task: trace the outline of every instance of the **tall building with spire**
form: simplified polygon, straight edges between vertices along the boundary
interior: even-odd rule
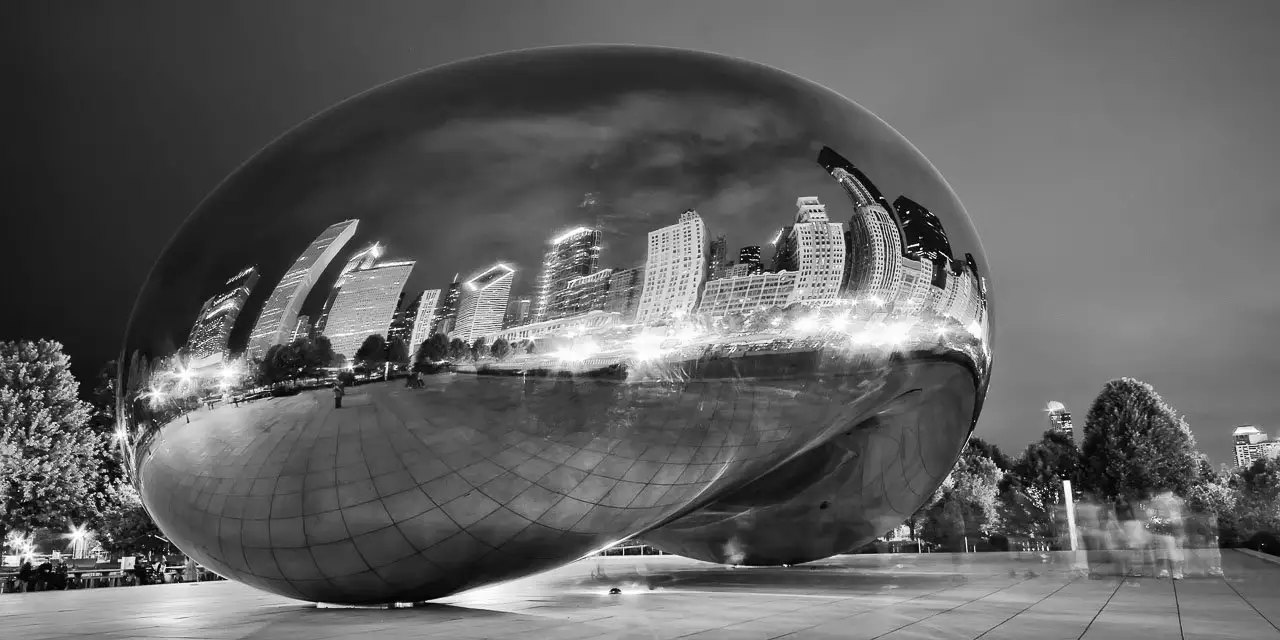
[[[451,334],[456,324],[461,299],[462,285],[460,281],[460,274],[455,274],[454,278],[446,290],[437,310],[437,314],[433,331],[437,333]]]
[[[1047,403],[1045,410],[1048,417],[1049,425],[1049,429],[1054,432],[1063,434],[1069,437],[1074,437],[1074,428],[1071,414],[1061,402],[1051,401]]]
[[[570,296],[564,293],[570,281],[576,278],[591,275],[597,271],[601,246],[601,231],[584,227],[578,227],[554,237],[550,242],[550,246],[544,257],[533,314],[535,323],[571,315]]]
[[[298,314],[314,283],[347,243],[354,237],[359,221],[354,219],[337,223],[324,230],[302,253],[285,273],[268,298],[249,337],[247,353],[250,357],[262,357],[271,346],[285,343],[291,336],[296,327]]]
[[[371,335],[380,335],[386,338],[405,284],[414,266],[415,261],[399,261],[377,262],[383,252],[380,245],[376,244],[352,257],[335,285],[336,294],[332,307],[329,311],[324,333],[330,340],[334,352],[352,359],[363,342]]]
[[[189,356],[191,368],[201,368],[222,362],[229,349],[229,338],[240,313],[251,294],[259,279],[257,267],[252,265],[242,270],[224,283],[225,291],[206,300],[192,328],[185,348]]]
[[[846,290],[855,295],[871,297],[886,302],[894,297],[901,283],[902,275],[899,271],[899,260],[903,255],[902,228],[886,199],[869,179],[846,159],[825,146],[818,155],[818,163],[836,179],[854,206],[855,212],[851,218],[846,254],[853,258],[846,261],[844,281]]]
[[[503,263],[498,263],[468,279],[461,287],[462,294],[455,329],[449,334],[451,338],[459,338],[469,343],[485,335],[497,333],[501,331],[515,273],[513,269]]]
[[[681,317],[694,311],[698,303],[705,275],[707,241],[705,224],[696,211],[689,209],[681,214],[676,224],[649,232],[643,289],[637,311],[636,321],[642,324],[650,324]]]

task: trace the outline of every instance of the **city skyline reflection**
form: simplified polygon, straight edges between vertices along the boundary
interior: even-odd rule
[[[293,597],[346,602],[423,599],[569,561],[594,548],[640,533],[689,557],[749,564],[796,563],[840,553],[897,525],[936,488],[976,422],[990,378],[992,335],[989,281],[981,246],[958,200],[924,158],[876,117],[832,92],[775,70],[719,56],[641,47],[587,47],[519,52],[442,67],[381,87],[312,119],[266,149],[225,182],[195,213],[160,259],[140,298],[126,338],[120,411],[126,454],[148,511],[184,551],[231,577]],[[232,398],[252,389],[263,361],[317,376],[359,368],[384,381],[353,387],[346,406],[326,409],[327,392],[273,379],[294,392],[241,405]],[[811,527],[814,540],[791,545],[774,531],[788,521]],[[322,337],[328,350],[317,363],[284,348]],[[396,362],[431,379],[401,386],[387,380]],[[824,460],[825,473],[803,479],[786,470],[804,460]],[[367,534],[394,551],[368,551]],[[389,343],[370,359],[369,337]]]

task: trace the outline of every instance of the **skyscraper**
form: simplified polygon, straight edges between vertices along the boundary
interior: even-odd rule
[[[748,275],[757,275],[764,272],[764,265],[761,247],[757,245],[743,246],[739,252],[738,264],[747,266]]]
[[[538,285],[538,290],[533,313],[535,322],[562,317],[569,314],[568,301],[561,293],[572,279],[593,274],[598,268],[601,235],[600,231],[579,226],[550,240],[550,248],[545,255]]]
[[[455,328],[450,334],[450,338],[459,338],[469,343],[480,337],[501,331],[504,315],[510,296],[510,291],[514,278],[514,270],[501,262],[469,278],[461,287],[462,294]]]
[[[185,348],[189,355],[191,368],[200,368],[222,362],[228,350],[228,341],[239,314],[259,280],[257,266],[251,266],[242,270],[223,284],[227,290],[208,299],[204,304],[191,331]]]
[[[381,335],[385,338],[405,284],[414,266],[414,261],[375,262],[381,251],[377,250],[356,263],[352,269],[344,271],[335,287],[338,289],[325,330],[325,335],[329,337],[334,352],[352,359],[364,340],[373,335]]]
[[[390,325],[387,336],[388,341],[395,339],[402,341],[407,347],[410,343],[412,331],[422,297],[423,292],[418,292],[406,306],[403,302],[408,292],[402,292]]]
[[[799,197],[796,202],[797,210],[794,224],[789,227],[789,234],[781,245],[786,253],[782,261],[788,266],[787,271],[796,271],[797,277],[788,304],[799,303],[814,307],[829,306],[836,302],[840,294],[844,275],[845,249],[843,224],[830,222],[824,205],[815,197]]]
[[[1280,456],[1280,441],[1270,441],[1267,435],[1255,426],[1249,425],[1235,427],[1233,434],[1233,447],[1236,467],[1245,468],[1253,464],[1257,460],[1267,458],[1274,458]]]
[[[704,222],[695,210],[690,209],[681,214],[677,224],[649,232],[643,289],[635,318],[640,324],[653,323],[680,317],[693,311],[697,304],[705,275],[706,245],[706,231]]]
[[[726,236],[722,234],[713,239],[710,244],[710,254],[708,268],[708,280],[714,280],[723,277],[725,269],[728,265],[727,258],[727,241]]]
[[[643,266],[626,269],[615,269],[611,271],[605,311],[619,313],[623,322],[632,322],[635,318],[644,284],[644,274],[645,270]]]
[[[586,276],[571,279],[563,290],[557,295],[563,295],[565,299],[563,306],[565,316],[584,314],[593,311],[604,310],[608,302],[608,291],[612,273],[612,269],[605,269]]]
[[[1051,401],[1047,403],[1045,410],[1047,414],[1051,431],[1063,434],[1069,437],[1073,437],[1074,429],[1071,414],[1061,402]]]
[[[854,206],[855,212],[850,221],[848,252],[852,257],[846,264],[844,279],[846,290],[858,295],[874,297],[886,302],[893,298],[900,284],[899,259],[903,255],[901,228],[884,197],[862,172],[830,148],[824,147],[818,157],[818,161],[842,187]]]
[[[272,346],[284,343],[296,327],[298,313],[315,281],[354,235],[358,224],[358,220],[347,220],[328,227],[306,248],[287,271],[268,298],[250,335],[247,352],[250,357],[260,357]]]
[[[371,266],[382,254],[384,250],[380,243],[375,242],[367,247],[351,255],[340,271],[338,276],[323,304],[319,318],[316,323],[316,332],[321,334],[325,333],[330,315],[341,288],[346,279],[346,275],[363,266]]]
[[[939,219],[925,207],[911,200],[904,195],[896,199],[893,205],[902,225],[904,248],[905,253],[916,258],[928,258],[932,264],[932,283],[936,288],[945,286],[948,267],[954,258],[948,237]]]
[[[460,302],[462,285],[459,279],[460,275],[455,273],[455,277],[447,289],[437,311],[437,315],[433,329],[434,333],[451,334],[456,324]]]
[[[299,315],[297,323],[291,337],[290,342],[311,337],[312,326],[308,315]]]
[[[514,314],[514,325],[518,326],[528,323],[532,313],[532,298],[528,297],[521,297],[516,302],[516,308]]]
[[[411,355],[415,353],[422,343],[431,337],[435,328],[435,323],[437,319],[437,308],[440,301],[441,289],[430,289],[422,292],[419,298],[408,345],[409,350]]]

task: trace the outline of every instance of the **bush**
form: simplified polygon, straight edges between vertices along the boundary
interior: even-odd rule
[[[1280,538],[1274,533],[1265,531],[1256,533],[1242,545],[1246,548],[1271,555],[1280,556]]]

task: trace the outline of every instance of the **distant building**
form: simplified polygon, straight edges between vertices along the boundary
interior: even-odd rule
[[[408,345],[411,356],[416,353],[421,344],[431,337],[435,328],[435,324],[441,293],[441,289],[430,289],[422,292],[419,299]]]
[[[291,342],[303,339],[307,339],[312,337],[312,327],[309,316],[304,314],[298,316],[297,324],[291,338]]]
[[[1062,403],[1055,401],[1050,401],[1046,406],[1045,410],[1047,414],[1049,423],[1049,429],[1054,432],[1063,434],[1069,437],[1074,437],[1074,429],[1071,414]]]
[[[1233,437],[1235,463],[1237,468],[1246,468],[1259,459],[1280,457],[1280,441],[1270,441],[1267,435],[1253,425],[1245,425],[1234,428]]]
[[[572,279],[593,274],[598,268],[600,249],[601,231],[580,226],[553,238],[550,243],[550,248],[544,257],[533,313],[536,322],[572,314],[567,307],[568,301],[561,293]]]
[[[934,213],[903,195],[894,201],[893,206],[901,222],[903,234],[904,253],[917,259],[926,258],[933,264],[932,283],[935,287],[945,287],[946,268],[954,259],[949,239],[941,222]]]
[[[433,332],[448,334],[452,332],[456,324],[461,298],[461,289],[462,285],[459,279],[460,274],[455,274],[455,278],[446,290],[443,299],[438,308]]]
[[[722,278],[707,283],[697,310],[698,315],[722,316],[734,313],[744,314],[776,306],[786,306],[793,295],[797,281],[797,273],[783,271]]]
[[[720,235],[711,241],[709,251],[708,280],[714,280],[724,276],[724,271],[727,266],[727,239],[725,235]]]
[[[571,331],[584,331],[597,329],[621,323],[620,314],[612,312],[594,311],[585,314],[532,323],[505,329],[484,335],[489,345],[501,338],[513,343],[519,340],[535,340],[542,337],[554,335],[562,335]]]
[[[738,264],[746,266],[748,270],[748,275],[756,275],[764,272],[764,265],[761,247],[757,245],[743,246],[739,252]]]
[[[556,294],[564,301],[556,306],[563,310],[566,317],[582,314],[592,311],[604,311],[608,303],[608,292],[613,270],[605,269],[592,274],[572,279],[567,283],[565,288]]]
[[[902,230],[888,202],[865,175],[847,160],[829,148],[823,147],[817,160],[839,183],[854,206],[855,212],[850,220],[846,254],[852,257],[846,262],[844,279],[846,291],[855,296],[880,299],[886,301],[894,298],[901,283],[899,260],[903,255]]]
[[[225,290],[205,301],[190,332],[185,348],[192,368],[201,368],[223,362],[229,350],[229,338],[240,313],[260,278],[256,265],[242,270],[224,283]]]
[[[796,282],[788,303],[800,303],[813,308],[834,305],[839,297],[844,274],[845,252],[843,224],[830,222],[824,205],[815,197],[801,197],[796,200],[797,209],[794,224],[789,227],[789,234],[783,243],[788,254],[783,261],[796,275]]]
[[[380,335],[386,338],[405,284],[414,266],[415,261],[376,262],[383,251],[376,245],[351,259],[334,286],[337,291],[324,332],[330,340],[334,352],[351,360],[364,341],[371,335]]]
[[[329,226],[308,246],[287,271],[268,298],[249,337],[247,353],[250,357],[262,357],[271,346],[285,343],[297,327],[297,316],[314,283],[355,233],[359,220],[348,220]]]
[[[644,283],[645,267],[635,267],[627,269],[615,269],[611,270],[607,296],[606,311],[617,313],[623,322],[630,322],[635,319]]]
[[[387,341],[398,340],[407,345],[411,337],[412,325],[413,320],[411,315],[416,315],[416,309],[420,299],[421,293],[417,294],[408,305],[404,304],[407,292],[402,292],[399,297],[396,308],[389,326],[386,337]]]
[[[510,291],[514,278],[514,270],[501,262],[472,277],[462,284],[461,290],[462,294],[456,324],[449,336],[471,342],[482,336],[498,333],[502,330],[503,320],[510,297]]]
[[[706,231],[704,222],[695,210],[690,209],[681,214],[677,224],[649,232],[644,281],[636,319],[640,324],[655,324],[693,312],[697,304],[705,275],[706,247]]]

